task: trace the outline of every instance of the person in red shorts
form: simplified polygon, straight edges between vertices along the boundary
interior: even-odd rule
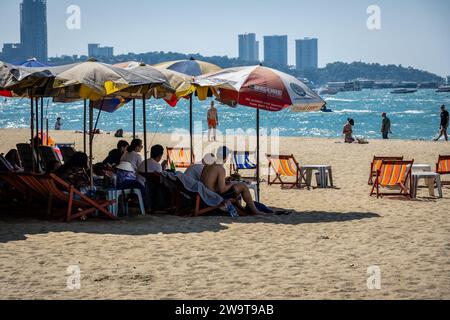
[[[216,131],[219,124],[218,116],[218,112],[216,108],[215,109],[214,100],[213,102],[212,100],[210,109],[209,109],[207,114],[208,130],[208,140],[209,142],[213,141],[217,141],[216,138]]]

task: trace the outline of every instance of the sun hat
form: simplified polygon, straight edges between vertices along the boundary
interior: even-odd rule
[[[122,161],[116,168],[119,170],[130,172],[135,172],[135,171],[131,163],[130,162]]]

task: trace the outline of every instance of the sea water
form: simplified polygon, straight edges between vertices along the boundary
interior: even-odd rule
[[[445,104],[450,110],[450,93],[439,93],[431,90],[420,90],[412,94],[391,94],[389,90],[365,90],[358,92],[342,92],[332,96],[323,96],[328,108],[334,111],[330,113],[317,112],[307,113],[295,113],[288,109],[278,112],[261,111],[261,129],[277,130],[281,136],[317,137],[342,138],[342,129],[348,118],[353,118],[355,122],[354,132],[356,136],[371,139],[380,137],[381,113],[386,112],[392,123],[392,139],[407,139],[430,140],[439,132],[440,116],[440,105]],[[149,100],[147,104],[148,132],[169,133],[180,129],[189,130],[189,100],[182,99],[174,109],[161,100]],[[48,116],[51,130],[57,117],[61,117],[63,122],[63,130],[83,130],[83,102],[65,104],[55,103],[45,99],[44,115]],[[28,128],[30,120],[30,108],[28,99],[0,99],[0,128]],[[241,106],[234,108],[218,104],[221,131],[241,129],[245,131],[255,128],[256,109]],[[120,128],[127,132],[132,132],[132,107],[130,103],[114,113],[100,113],[97,126],[100,130],[113,132]],[[200,102],[194,98],[194,121],[202,124],[203,131],[207,129],[206,116],[210,101]],[[142,103],[137,101],[136,123],[138,132],[142,130]]]

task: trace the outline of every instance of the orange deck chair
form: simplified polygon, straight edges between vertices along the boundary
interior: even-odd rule
[[[450,173],[450,155],[440,155],[439,158],[438,162],[436,166],[436,173],[440,174],[441,175],[449,175]],[[446,181],[444,182],[440,182],[445,185],[449,185],[450,183],[450,182]]]
[[[23,182],[36,193],[41,195],[43,200],[47,201],[48,209],[48,213],[51,213],[54,201],[67,205],[67,210],[65,220],[68,222],[81,218],[85,218],[98,212],[113,220],[117,220],[117,218],[106,209],[115,202],[113,201],[101,200],[103,201],[94,200],[85,195],[75,188],[60,178],[53,174],[48,175],[28,174],[17,174]],[[76,195],[78,199],[74,199]]]
[[[381,167],[381,165],[383,160],[388,161],[403,161],[404,157],[384,157],[374,156],[373,162],[371,164],[370,174],[368,182],[369,185],[373,185],[373,181],[374,177],[376,177],[377,172]]]
[[[268,182],[269,186],[274,185],[280,185],[283,187],[286,185],[292,189],[297,187],[301,189],[303,180],[306,185],[306,179],[302,173],[299,164],[293,155],[288,156],[286,155],[269,155],[268,153],[267,158],[269,162],[269,167]],[[282,180],[282,177],[295,178],[295,182],[287,182]],[[272,170],[275,174],[275,178],[271,181],[271,176]]]
[[[191,164],[195,163],[195,156],[191,154],[191,149],[189,148],[167,148],[167,159],[169,167],[170,167],[172,163],[174,164],[175,168],[187,168],[191,166]]]
[[[399,195],[404,196],[410,198],[411,196],[410,190],[407,185],[407,183],[411,177],[411,170],[415,160],[407,161],[383,160],[380,168],[377,172],[376,178],[370,195],[372,196],[376,194],[378,199],[383,196],[395,195]],[[382,186],[384,188],[400,188],[400,193],[382,193],[381,190]]]

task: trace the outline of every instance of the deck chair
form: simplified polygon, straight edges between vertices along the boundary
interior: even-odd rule
[[[377,172],[380,168],[383,160],[388,161],[403,161],[404,157],[384,157],[374,156],[373,162],[371,164],[370,174],[368,182],[369,185],[373,185],[373,181],[374,177],[376,177]]]
[[[51,213],[53,205],[56,202],[61,203],[67,206],[65,221],[68,222],[78,219],[84,219],[98,212],[113,220],[117,220],[117,218],[106,209],[115,202],[106,200],[100,201],[94,200],[88,197],[72,186],[60,178],[53,174],[48,175],[26,174],[17,174],[35,193],[42,195],[40,196],[47,201],[48,208],[48,212]]]
[[[36,166],[36,162],[37,158],[36,154],[32,149],[31,145],[29,144],[18,144],[16,145],[23,168],[25,172],[32,172],[34,171],[41,172],[41,170],[40,166]],[[34,162],[33,159],[33,153],[34,155]]]
[[[257,165],[250,158],[255,156],[256,152],[246,152],[236,151],[234,152],[233,153],[233,158],[232,163],[230,166],[230,172],[240,173],[239,172],[239,171],[248,170],[255,170],[257,169]],[[256,173],[255,176],[251,177],[244,177],[242,178],[248,179],[252,179],[256,180]]]
[[[76,152],[76,151],[73,147],[69,146],[59,146],[64,163],[67,163],[73,156]]]
[[[414,160],[410,161],[383,160],[379,170],[377,172],[373,187],[370,195],[372,196],[376,194],[378,198],[385,196],[399,195],[411,198],[411,194],[410,190],[407,185],[407,184],[411,177],[411,173]],[[400,189],[400,193],[382,193],[380,188]]]
[[[0,172],[13,172],[14,170],[14,168],[6,158],[2,155],[0,155]]]
[[[191,154],[191,149],[189,148],[167,148],[167,159],[169,166],[173,163],[176,169],[177,168],[187,168],[191,166],[191,164],[195,163],[195,156]]]
[[[293,155],[288,156],[286,155],[269,155],[268,153],[267,157],[269,164],[268,182],[269,186],[273,185],[290,186],[290,189],[302,187],[302,181],[306,183],[306,179],[304,175],[301,170],[300,166]],[[295,178],[295,182],[286,182],[281,179],[285,177],[290,178]],[[275,172],[275,178],[271,181],[271,171]]]
[[[39,152],[41,157],[40,158],[43,164],[43,167],[46,171],[47,169],[47,164],[50,162],[55,161],[60,162],[60,159],[57,154],[53,148],[54,147],[46,146],[39,146],[38,149]]]
[[[441,175],[449,175],[450,173],[450,155],[440,155],[438,161],[438,162],[436,165],[436,173],[440,174]],[[449,185],[450,183],[450,182],[446,181],[444,182],[440,182],[445,185]]]

